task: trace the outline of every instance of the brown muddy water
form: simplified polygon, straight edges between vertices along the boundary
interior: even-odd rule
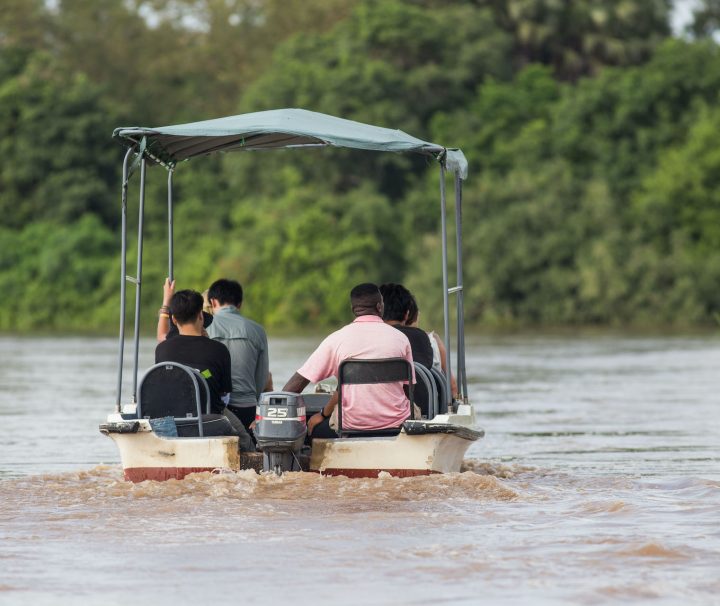
[[[421,478],[346,479],[294,473],[278,478],[247,471],[236,474],[198,474],[181,481],[124,483],[113,443],[96,429],[114,403],[116,342],[112,339],[0,337],[0,604],[297,604],[720,604],[720,335],[704,337],[476,337],[468,340],[469,390],[487,437],[469,449],[463,473]],[[316,343],[315,339],[271,340],[271,369],[280,387]],[[142,367],[151,362],[153,343],[142,343]]]

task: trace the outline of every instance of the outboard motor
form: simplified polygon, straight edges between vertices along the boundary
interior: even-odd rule
[[[258,449],[263,452],[263,471],[272,471],[281,476],[283,471],[301,471],[297,456],[303,445],[307,431],[305,405],[303,398],[300,394],[279,391],[263,393],[257,408],[255,434]]]

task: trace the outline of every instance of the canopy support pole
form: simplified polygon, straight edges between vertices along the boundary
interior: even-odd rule
[[[464,301],[463,278],[462,249],[462,181],[458,172],[455,172],[455,209],[456,231],[456,261],[457,283],[457,373],[458,388],[462,397],[464,403],[468,403],[468,394],[465,361],[464,320]]]
[[[168,276],[171,283],[174,279],[174,266],[173,261],[174,257],[173,240],[173,170],[169,170],[168,173]]]
[[[445,371],[447,383],[447,398],[448,412],[451,408],[453,395],[451,392],[451,360],[450,337],[449,298],[448,269],[447,215],[446,204],[445,177],[445,167],[441,163],[440,170],[441,221],[442,235],[442,262],[444,326],[444,336],[446,355],[446,366]]]
[[[126,307],[126,274],[127,230],[127,199],[129,175],[128,176],[129,159],[132,152],[132,148],[128,148],[124,158],[122,172],[121,209],[121,271],[120,306],[118,370],[116,392],[116,404],[115,408],[117,413],[121,413],[122,384],[124,353],[125,323]]]
[[[137,258],[136,290],[135,305],[134,342],[133,386],[133,391],[132,402],[137,404],[137,393],[139,354],[140,324],[141,290],[142,280],[143,231],[145,193],[146,160],[144,155],[141,160],[140,171],[140,192],[139,196]]]

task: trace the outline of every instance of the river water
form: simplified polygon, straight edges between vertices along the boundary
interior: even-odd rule
[[[248,471],[235,474],[196,474],[181,481],[130,483],[123,481],[115,446],[96,429],[114,403],[116,341],[112,339],[0,337],[0,604],[187,604],[191,603],[406,604],[720,604],[720,334],[703,337],[541,336],[472,337],[468,339],[469,390],[486,437],[468,450],[463,473],[417,478],[352,479],[293,473],[277,478]],[[271,366],[277,387],[282,385],[316,344],[317,339],[271,339]],[[141,345],[141,368],[152,362],[153,342]]]

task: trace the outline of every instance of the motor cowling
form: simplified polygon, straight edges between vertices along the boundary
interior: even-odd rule
[[[256,413],[256,425],[254,431],[258,450],[263,451],[263,471],[273,471],[280,476],[283,471],[300,471],[297,455],[303,446],[307,431],[305,405],[302,395],[290,392],[263,392]]]

